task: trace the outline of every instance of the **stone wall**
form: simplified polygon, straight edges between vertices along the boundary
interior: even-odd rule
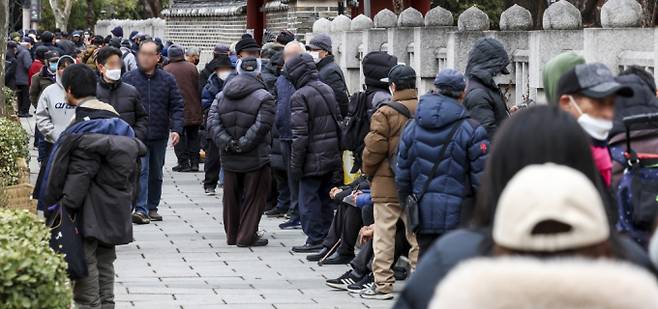
[[[320,32],[328,33],[333,39],[333,52],[346,77],[350,91],[358,91],[364,81],[359,60],[370,51],[385,51],[397,57],[400,61],[411,65],[417,71],[419,89],[422,94],[431,89],[434,76],[442,68],[454,68],[463,72],[467,64],[468,52],[476,40],[482,37],[494,37],[503,43],[510,58],[509,70],[511,74],[498,76],[496,80],[507,97],[510,105],[531,102],[543,102],[542,67],[549,59],[565,51],[573,51],[584,56],[588,62],[600,62],[609,66],[615,73],[631,65],[638,65],[653,73],[658,59],[658,30],[654,28],[639,28],[639,4],[634,0],[616,0],[606,2],[600,11],[603,28],[582,29],[582,20],[579,10],[565,0],[561,0],[551,5],[545,12],[543,18],[544,30],[532,31],[533,19],[529,11],[517,5],[506,10],[500,17],[500,31],[490,31],[490,19],[484,12],[475,7],[468,9],[455,19],[452,13],[440,7],[434,8],[424,16],[413,8],[406,9],[398,16],[390,10],[382,10],[371,19],[361,14],[352,20],[344,15],[331,18],[321,18],[314,23],[313,32],[306,34],[307,39]]]
[[[150,18],[152,19],[140,20],[120,20],[116,19],[108,20],[100,20],[96,22],[94,33],[104,36],[109,35],[112,29],[117,26],[122,26],[126,37],[133,31],[143,32],[156,37],[166,38],[166,24],[165,20],[158,18]]]

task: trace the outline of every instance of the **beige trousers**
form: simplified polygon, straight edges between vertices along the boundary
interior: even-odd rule
[[[399,203],[375,203],[373,208],[375,224],[373,240],[374,255],[372,268],[374,275],[375,284],[378,292],[385,293],[389,293],[393,291],[393,285],[395,281],[394,273],[392,268],[394,261],[396,226],[399,219],[402,219],[406,227],[407,223],[407,217],[404,212]],[[408,256],[413,272],[415,270],[419,249],[415,235],[406,228],[405,235],[411,247]]]

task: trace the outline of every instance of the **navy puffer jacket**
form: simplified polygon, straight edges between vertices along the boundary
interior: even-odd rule
[[[341,165],[338,125],[336,121],[340,116],[333,90],[325,84],[319,81],[318,72],[311,56],[307,54],[302,54],[288,61],[285,66],[289,78],[297,89],[291,98],[292,114],[292,136],[291,169],[293,176],[299,178],[303,176],[319,176],[336,172]]]
[[[465,197],[474,194],[480,183],[480,177],[484,169],[489,146],[486,130],[475,121],[471,120],[465,108],[454,99],[435,93],[428,93],[419,99],[415,120],[407,125],[400,141],[397,165],[396,180],[402,199],[412,193],[418,194],[422,190],[443,147],[448,147],[427,191],[421,198],[419,203],[420,217],[420,233],[440,234],[458,227],[460,223],[461,207]],[[453,127],[457,122],[461,122],[452,140],[446,144]]]
[[[135,87],[141,95],[141,102],[148,115],[148,127],[147,140],[157,140],[168,139],[170,131],[182,134],[184,123],[184,106],[183,99],[177,86],[175,78],[169,73],[161,69],[157,68],[153,75],[147,75],[140,69],[127,72],[121,80]]]

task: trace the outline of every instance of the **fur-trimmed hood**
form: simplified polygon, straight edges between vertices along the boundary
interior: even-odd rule
[[[437,287],[430,305],[432,309],[456,308],[465,309],[485,308],[492,309],[524,308],[543,309],[589,308],[606,309],[640,309],[658,308],[658,286],[655,279],[650,273],[625,262],[608,260],[566,259],[544,260],[519,257],[504,257],[502,258],[480,258],[467,261],[461,264],[447,276],[445,280]]]

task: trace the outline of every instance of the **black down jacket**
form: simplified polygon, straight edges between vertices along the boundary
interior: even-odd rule
[[[54,198],[48,199],[58,201],[61,207],[67,207],[81,214],[79,225],[83,237],[96,239],[102,243],[110,245],[126,244],[133,241],[131,215],[133,202],[136,192],[134,185],[139,177],[139,170],[138,159],[146,153],[146,146],[135,138],[115,135],[89,133],[91,134],[65,134],[59,141],[61,151],[56,154],[51,172],[52,178],[48,185],[48,191]]]
[[[141,102],[141,96],[135,87],[126,83],[119,81],[112,83],[107,83],[101,76],[97,85],[97,98],[101,101],[112,105],[119,114],[121,119],[130,125],[133,129],[137,138],[145,143],[148,129],[148,115]]]
[[[292,114],[292,135],[291,170],[295,179],[304,176],[318,176],[336,172],[341,167],[338,120],[340,116],[333,90],[325,84],[319,81],[318,72],[312,57],[307,54],[302,54],[288,61],[284,66],[288,77],[297,89],[291,98]]]
[[[317,66],[319,74],[319,79],[324,83],[331,87],[334,92],[335,98],[340,110],[341,114],[343,117],[347,116],[349,99],[347,92],[347,88],[343,74],[339,66],[334,61],[334,55],[329,55],[317,62]]]
[[[464,105],[468,110],[472,118],[479,121],[486,130],[490,139],[492,139],[496,130],[504,120],[509,117],[509,112],[503,95],[493,78],[500,73],[506,74],[509,73],[506,68],[509,63],[509,58],[502,44],[494,38],[482,38],[477,41],[469,53],[469,58],[466,70],[467,84],[466,95],[464,99]]]
[[[221,164],[224,169],[231,172],[248,172],[257,170],[270,163],[271,139],[270,133],[274,119],[275,110],[274,99],[261,79],[241,73],[226,84],[223,91],[218,94],[216,99],[209,111],[208,118],[209,135],[215,142],[221,150]]]

